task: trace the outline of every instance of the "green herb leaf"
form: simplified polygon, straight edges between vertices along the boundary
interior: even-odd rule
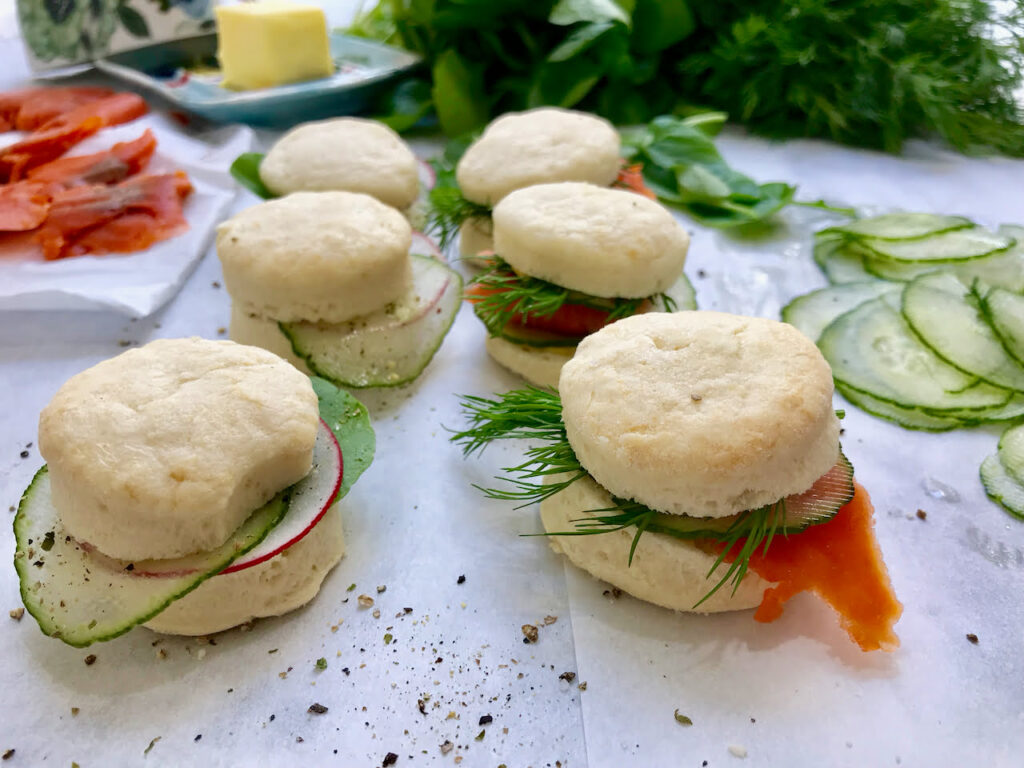
[[[632,16],[634,32],[631,41],[635,50],[642,53],[652,53],[664,50],[686,38],[694,32],[696,24],[687,0],[638,0]]]
[[[259,174],[259,167],[265,155],[261,153],[250,153],[242,153],[235,159],[230,167],[230,173],[242,186],[248,189],[263,199],[270,199],[276,196],[263,184]]]
[[[682,725],[687,726],[692,726],[693,722],[691,718],[685,715],[681,714],[677,708],[674,713],[674,719]]]
[[[408,79],[400,82],[374,103],[375,119],[386,124],[397,132],[404,132],[412,128],[429,114],[433,107],[430,83],[423,79]]]
[[[116,7],[116,13],[122,25],[128,33],[137,38],[146,38],[150,37],[150,31],[148,25],[144,16],[132,7],[121,1]]]
[[[489,115],[481,74],[479,68],[469,66],[453,48],[442,53],[434,64],[432,72],[433,78],[432,99],[442,129],[447,135],[458,136],[481,127],[488,121]]]
[[[321,657],[315,661],[315,668],[319,671],[325,671],[328,667],[328,663],[325,657]]]
[[[548,54],[547,59],[550,62],[564,61],[580,54],[596,43],[603,35],[614,27],[614,22],[594,22],[584,24],[576,28],[564,41]]]

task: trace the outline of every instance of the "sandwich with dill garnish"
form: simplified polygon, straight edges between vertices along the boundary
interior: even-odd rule
[[[693,289],[682,273],[690,237],[669,212],[659,204],[629,192],[573,182],[531,186],[508,194],[494,209],[495,250],[487,270],[473,279],[466,295],[488,332],[487,351],[497,362],[539,386],[557,386],[559,372],[583,337],[623,317],[650,311],[671,311],[694,308]]]
[[[606,187],[613,185],[631,189],[653,199],[655,195],[644,187],[641,174],[636,168],[626,167],[620,153],[620,136],[609,122],[595,115],[558,108],[540,108],[522,112],[505,114],[488,125],[481,136],[459,154],[466,144],[454,143],[434,165],[438,176],[436,185],[430,194],[430,228],[438,234],[442,249],[446,250],[458,233],[461,257],[470,259],[493,248],[491,214],[494,206],[513,191],[537,184],[574,181]]]
[[[893,626],[901,614],[874,536],[872,506],[840,449],[830,369],[812,342],[786,323],[711,312],[682,312],[628,317],[586,338],[560,375],[559,392],[530,388],[492,398],[464,397],[468,428],[453,437],[468,455],[501,438],[537,439],[523,463],[505,470],[509,487],[483,490],[490,497],[540,505],[541,518],[554,549],[591,574],[639,598],[674,610],[704,613],[755,608],[757,621],[776,620],[788,599],[801,591],[815,592],[838,613],[842,626],[864,651],[897,647]]]

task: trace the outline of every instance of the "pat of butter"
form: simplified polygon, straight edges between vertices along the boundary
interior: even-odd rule
[[[319,7],[281,2],[252,2],[215,8],[219,42],[218,56],[222,69],[224,87],[239,90],[250,90],[330,76],[335,69],[330,55],[325,16]]]

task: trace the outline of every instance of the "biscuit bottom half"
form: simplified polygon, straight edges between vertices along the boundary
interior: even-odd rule
[[[256,618],[281,615],[303,606],[316,596],[325,577],[343,556],[345,547],[340,508],[335,503],[311,531],[297,543],[265,562],[239,571],[210,578],[193,591],[175,602],[144,625],[155,632],[183,635],[207,635],[228,629]]]
[[[558,388],[561,369],[572,357],[575,347],[532,347],[516,344],[500,337],[487,337],[486,342],[486,350],[494,360],[509,370],[521,376],[532,384],[542,387]]]
[[[566,555],[574,564],[598,578],[642,600],[677,611],[708,613],[755,608],[761,603],[765,590],[772,585],[749,571],[734,594],[731,582],[726,584],[695,610],[694,605],[702,599],[725,573],[726,564],[710,579],[706,577],[716,558],[694,546],[692,542],[657,533],[646,532],[640,539],[630,566],[629,552],[635,532],[633,527],[609,532],[582,536],[550,536],[549,541],[553,549]],[[613,497],[588,475],[544,500],[539,507],[544,529],[549,533],[574,531],[574,520],[589,517],[584,511],[604,509],[614,506]]]

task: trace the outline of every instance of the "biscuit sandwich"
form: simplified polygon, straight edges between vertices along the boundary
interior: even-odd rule
[[[438,175],[437,185],[430,193],[430,224],[439,234],[443,249],[459,234],[459,254],[472,262],[479,253],[493,251],[492,209],[509,194],[528,186],[561,182],[581,182],[603,187],[615,186],[632,189],[654,200],[654,194],[643,185],[640,174],[633,168],[627,168],[621,154],[621,138],[610,122],[595,115],[559,108],[544,107],[516,113],[508,113],[492,121],[478,138],[466,147],[455,142],[435,165]]]
[[[501,364],[536,385],[556,387],[560,371],[584,336],[618,319],[647,311],[671,311],[695,308],[693,289],[682,272],[690,237],[670,213],[658,203],[629,192],[575,181],[531,186],[508,194],[494,209],[494,251],[485,270],[469,284],[466,295],[488,332],[487,351]]]
[[[495,399],[464,397],[469,428],[453,437],[469,455],[497,439],[528,438],[541,441],[510,474],[511,488],[485,491],[493,498],[539,503],[543,526],[554,549],[591,574],[643,600],[678,611],[712,612],[757,608],[755,620],[774,621],[789,598],[803,590],[817,594],[836,611],[845,630],[863,650],[892,649],[899,644],[892,627],[901,615],[874,534],[872,509],[866,492],[854,481],[852,465],[841,452],[830,368],[812,342],[789,325],[711,311],[632,316],[588,336],[561,372],[558,390],[522,389]]]
[[[398,211],[363,193],[335,192],[298,192],[248,208],[218,226],[216,245],[226,288],[232,298],[230,332],[234,341],[266,348],[305,370],[344,387],[394,386],[414,380],[432,359],[448,331],[460,306],[462,278],[445,264],[426,256],[410,255],[411,227]]]
[[[320,379],[311,380],[265,349],[195,338],[155,341],[93,366],[69,379],[40,413],[38,446],[46,462],[23,495],[14,523],[17,568],[24,604],[44,633],[77,647],[116,637],[143,623],[157,632],[196,635],[214,633],[256,618],[286,613],[310,601],[345,550],[338,502],[373,459],[375,439],[365,409],[353,397]]]

